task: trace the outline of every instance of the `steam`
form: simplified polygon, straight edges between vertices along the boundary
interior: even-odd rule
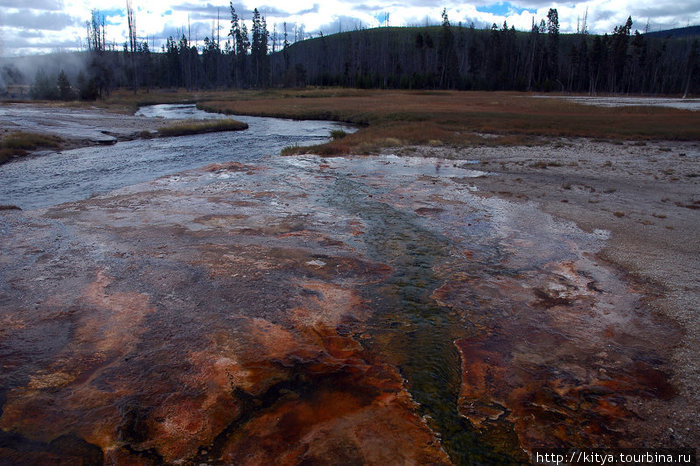
[[[8,57],[0,58],[0,89],[4,89],[9,85],[30,85],[33,83],[38,71],[42,70],[46,75],[52,78],[57,76],[62,69],[65,72],[72,85],[76,84],[78,74],[82,72],[86,74],[88,57],[86,52],[58,52],[45,55],[36,55],[20,57]]]

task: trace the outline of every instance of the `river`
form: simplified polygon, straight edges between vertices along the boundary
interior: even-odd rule
[[[251,162],[265,156],[277,154],[286,146],[319,144],[327,141],[331,130],[341,128],[350,133],[353,129],[335,122],[323,121],[298,121],[275,118],[232,116],[250,125],[248,130],[166,138],[144,139],[120,142],[112,146],[95,146],[27,157],[0,166],[0,204],[15,205],[26,210],[75,201],[123,187],[155,179],[165,175],[217,162],[230,161]],[[167,105],[144,106],[137,114],[155,118],[172,119],[190,118],[195,119],[224,118],[224,115],[205,112],[197,109],[194,105]]]

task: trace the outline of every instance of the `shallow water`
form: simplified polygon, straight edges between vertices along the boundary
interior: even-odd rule
[[[24,209],[34,209],[82,199],[119,188],[154,179],[166,175],[216,162],[230,161],[251,162],[269,155],[277,155],[285,146],[319,144],[328,140],[330,131],[341,127],[350,133],[353,129],[334,122],[320,121],[298,121],[270,118],[234,116],[249,125],[249,130],[167,138],[127,141],[111,146],[95,146],[24,158],[0,166],[0,204],[16,205]],[[143,108],[139,111],[140,115],[173,119],[192,118],[200,119],[225,117],[196,109],[194,105],[157,105]],[[33,116],[38,110],[27,108],[12,111],[24,111]]]

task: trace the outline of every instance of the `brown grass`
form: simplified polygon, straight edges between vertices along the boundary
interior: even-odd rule
[[[631,107],[613,109],[582,105],[557,99],[532,98],[529,94],[509,92],[467,92],[445,91],[441,92],[315,89],[292,91],[272,91],[265,93],[239,93],[220,100],[206,98],[199,103],[200,108],[225,113],[305,119],[326,119],[357,124],[364,128],[352,135],[310,148],[296,148],[296,152],[311,151],[329,155],[357,152],[371,152],[387,145],[404,144],[440,144],[460,146],[534,144],[539,137],[587,137],[613,141],[658,139],[675,140],[700,140],[700,117],[697,113],[667,108]],[[496,134],[499,138],[483,138],[480,133]]]
[[[168,126],[159,128],[158,133],[162,136],[177,136],[227,131],[236,131],[248,129],[248,124],[232,119],[222,119],[220,120],[194,121],[183,122]]]
[[[0,163],[6,162],[13,158],[26,155],[30,151],[45,148],[58,148],[62,142],[61,138],[55,136],[26,132],[12,132],[3,135],[0,141]]]
[[[113,111],[133,112],[140,105],[160,103],[196,103],[202,109],[224,113],[304,119],[320,119],[348,122],[362,127],[358,132],[322,145],[308,148],[291,148],[286,152],[319,152],[325,155],[374,152],[385,146],[420,144],[463,146],[538,144],[541,137],[585,137],[612,142],[624,140],[700,140],[700,113],[667,108],[651,107],[602,108],[556,99],[534,98],[529,93],[499,92],[368,90],[337,88],[292,89],[189,92],[185,90],[140,92],[118,91],[99,104]],[[483,133],[499,136],[486,138]]]

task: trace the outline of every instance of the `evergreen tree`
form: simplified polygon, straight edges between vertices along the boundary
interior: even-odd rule
[[[624,90],[624,75],[628,65],[628,50],[631,28],[633,23],[631,17],[628,17],[626,23],[620,26],[616,26],[613,33],[611,45],[611,52],[609,56],[611,61],[610,65],[609,88],[609,92],[618,92]]]
[[[589,80],[589,91],[590,95],[596,95],[597,93],[599,81],[604,71],[604,54],[605,48],[602,40],[600,36],[596,36],[593,41],[593,43],[589,57],[589,71],[590,75]]]
[[[449,21],[446,9],[443,9],[442,16],[442,24],[440,34],[438,49],[438,53],[439,73],[440,77],[439,84],[441,88],[453,88],[457,85],[459,78],[458,62],[455,47],[455,41]]]
[[[140,77],[138,78],[138,82],[145,86],[147,91],[148,92],[153,84],[153,78],[152,74],[153,68],[152,61],[152,57],[148,43],[148,41],[144,41],[138,45],[137,49],[138,57],[138,70]]]
[[[34,82],[30,89],[30,98],[37,100],[57,100],[59,97],[59,91],[55,80],[51,79],[45,72],[43,69],[39,69],[36,74]]]
[[[173,87],[180,87],[182,84],[182,78],[180,52],[178,45],[172,36],[169,36],[166,41],[165,50],[165,54],[166,58],[165,63],[165,77],[164,81],[166,86]]]
[[[547,78],[552,82],[559,82],[561,85],[559,73],[559,30],[558,11],[555,9],[549,9],[547,17],[547,47],[548,69]],[[546,90],[549,90],[550,85],[546,85]]]
[[[242,42],[241,35],[241,30],[238,16],[232,2],[230,2],[231,24],[229,35],[232,41],[231,54],[231,77],[234,86],[240,87],[242,84],[242,77],[239,73],[240,64],[239,61],[241,42]]]
[[[253,84],[257,87],[263,86],[268,84],[269,70],[268,47],[268,38],[269,34],[266,28],[265,20],[261,16],[256,7],[253,12],[252,27],[252,35],[251,52],[253,79]]]
[[[70,83],[64,70],[62,69],[58,75],[57,80],[58,93],[58,97],[62,100],[68,101],[73,99],[73,92]]]
[[[247,75],[247,62],[250,45],[247,28],[244,22],[240,20],[232,3],[230,3],[231,21],[231,28],[229,34],[232,39],[232,58],[231,62],[232,70],[231,74],[233,85],[237,87],[244,87],[250,80]]]
[[[285,21],[283,24],[283,36],[284,40],[282,53],[284,61],[284,73],[286,74],[289,70],[290,63],[289,62],[289,53],[288,49],[290,44],[288,38],[287,24]]]
[[[237,47],[238,51],[237,59],[238,63],[238,73],[241,79],[242,86],[250,83],[250,78],[247,74],[248,70],[248,56],[250,49],[250,42],[246,24],[242,22],[238,39]]]
[[[270,37],[265,19],[256,8],[253,12],[251,37],[231,2],[231,27],[225,49],[221,50],[217,26],[198,49],[184,33],[179,40],[168,37],[160,53],[152,53],[147,42],[133,44],[135,37],[132,11],[130,38],[123,51],[108,50],[104,32],[104,17],[98,10],[92,10],[92,21],[87,22],[89,57],[86,72],[76,81],[80,97],[88,100],[103,95],[115,86],[176,87],[184,86],[190,89],[209,88],[225,85],[265,87],[275,83],[296,86],[308,84],[393,88],[433,88],[589,91],[592,95],[599,91],[690,94],[698,90],[698,46],[691,41],[670,38],[660,39],[631,31],[632,19],[615,29],[612,35],[588,35],[584,24],[583,33],[559,35],[558,11],[550,9],[546,18],[533,23],[529,33],[519,33],[505,22],[485,30],[452,26],[444,9],[441,27],[358,30],[306,40],[302,25],[295,25],[297,44],[290,46],[287,26],[284,22],[284,42],[280,33],[278,52],[268,53]],[[37,76],[31,91],[36,98],[66,98],[70,86],[64,73],[58,77]]]

